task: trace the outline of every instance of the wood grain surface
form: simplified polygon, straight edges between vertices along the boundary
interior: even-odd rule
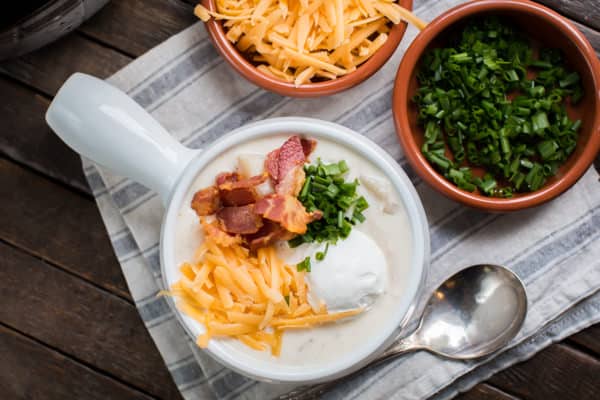
[[[34,399],[55,400],[75,399],[98,400],[117,399],[148,400],[150,397],[93,369],[18,333],[13,330],[0,325],[0,359],[3,366],[0,376],[0,394],[4,400],[30,400]]]
[[[596,357],[600,357],[600,325],[594,325],[581,332],[578,333],[570,337],[567,342],[576,344],[588,352],[593,353]]]
[[[596,0],[538,0],[538,2],[547,6],[564,15],[573,19],[578,22],[600,31],[600,18],[597,17],[600,15],[600,2]]]
[[[52,44],[37,51],[23,56],[19,58],[2,63],[0,70],[23,83],[34,88],[47,95],[53,96],[65,80],[74,72],[84,72],[101,78],[105,78],[117,71],[130,62],[132,58],[110,48],[91,41],[77,34],[73,34],[65,37]]]
[[[81,161],[78,155],[64,144],[49,128],[44,119],[44,115],[50,103],[49,97],[29,89],[11,79],[0,79],[0,93],[11,101],[0,101],[0,121],[2,121],[2,132],[0,136],[0,150],[3,155],[38,172],[43,175],[57,180],[69,187],[91,194],[90,190],[81,168]]]
[[[459,400],[514,400],[518,398],[511,395],[497,388],[485,383],[477,385],[472,389],[468,392],[460,395],[455,399]]]
[[[41,179],[38,175],[5,160],[0,159],[0,207],[3,211],[0,215],[0,234],[3,240],[75,275],[124,298],[130,299],[129,293],[95,203],[87,198],[47,179]]]
[[[95,16],[82,26],[79,30],[89,37],[116,49],[133,57],[139,56],[151,48],[159,44],[174,34],[186,28],[197,21],[187,6],[176,0],[131,0],[127,1],[112,1]],[[123,16],[127,16],[129,23],[123,24]]]
[[[600,392],[600,363],[597,359],[572,348],[561,344],[557,344],[549,347],[528,361],[516,365],[493,376],[489,382],[509,393],[528,399],[550,399],[573,400],[597,399]]]
[[[36,339],[68,356],[100,369],[139,390],[163,398],[177,398],[178,393],[170,381],[170,377],[156,349],[135,308],[132,304],[74,276],[52,267],[30,255],[0,242],[0,253],[2,257],[0,273],[0,293],[4,294],[0,306],[0,320],[5,325]]]
[[[134,307],[98,211],[82,173],[79,157],[62,143],[45,124],[44,114],[54,94],[68,76],[79,70],[105,79],[129,62],[196,21],[191,14],[192,0],[114,0],[74,33],[38,51],[17,59],[0,63],[0,122],[0,292],[0,399],[177,399],[181,398],[160,356]],[[600,398],[600,324],[589,328],[492,377],[456,398],[463,400],[559,400]],[[596,50],[600,50],[600,2],[593,0],[539,0],[571,19],[588,38]]]

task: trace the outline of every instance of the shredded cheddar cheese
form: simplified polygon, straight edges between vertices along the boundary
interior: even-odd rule
[[[427,24],[392,0],[216,0],[217,12],[211,11],[199,4],[194,11],[197,17],[206,22],[210,19],[224,20],[227,39],[233,43],[253,61],[261,72],[300,86],[316,79],[333,79],[348,74],[370,58],[388,40],[389,22],[397,24],[404,20],[413,24],[421,30]]]
[[[330,314],[323,303],[316,311],[307,300],[308,287],[305,281],[305,272],[298,272],[296,267],[285,264],[277,255],[273,247],[260,248],[255,256],[251,256],[248,250],[235,241],[224,243],[222,239],[210,230],[211,225],[202,221],[206,239],[196,252],[193,262],[181,264],[181,279],[171,287],[169,292],[161,293],[174,296],[178,309],[205,326],[205,333],[196,338],[198,346],[205,348],[212,337],[234,337],[255,350],[270,350],[273,355],[279,355],[281,350],[282,332],[288,329],[308,328],[321,324],[335,321],[358,314],[362,309],[353,310]]]

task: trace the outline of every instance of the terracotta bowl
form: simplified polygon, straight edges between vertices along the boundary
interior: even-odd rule
[[[390,30],[388,40],[373,56],[354,71],[337,79],[302,85],[297,87],[290,83],[265,74],[256,69],[254,64],[249,61],[225,36],[226,32],[221,21],[210,19],[206,24],[209,35],[218,51],[233,68],[249,81],[265,89],[285,96],[296,97],[320,97],[335,94],[358,85],[379,70],[392,55],[396,49],[405,33],[407,26],[405,22],[393,26]],[[216,11],[215,0],[202,0],[202,4],[211,11]],[[412,0],[398,0],[399,4],[408,10],[412,10]]]
[[[592,47],[581,32],[569,22],[554,11],[533,2],[521,0],[483,0],[463,4],[450,10],[433,20],[416,38],[406,52],[397,73],[393,95],[393,113],[397,134],[410,164],[423,179],[441,193],[454,200],[479,209],[498,212],[514,211],[539,205],[556,197],[573,185],[584,173],[592,163],[600,147],[600,63]],[[567,67],[579,73],[584,91],[584,97],[577,106],[568,108],[568,114],[573,119],[582,119],[582,124],[576,149],[554,177],[550,178],[542,188],[532,193],[516,194],[509,199],[494,198],[462,190],[447,180],[431,166],[421,152],[424,131],[417,121],[418,112],[416,106],[411,100],[419,86],[416,77],[421,57],[429,48],[443,46],[446,38],[463,28],[468,20],[492,15],[500,16],[509,20],[542,46],[559,48],[564,52]]]

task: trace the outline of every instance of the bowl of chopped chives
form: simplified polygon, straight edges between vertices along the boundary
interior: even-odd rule
[[[396,130],[407,160],[422,179],[446,196],[469,206],[492,212],[509,212],[532,207],[553,199],[575,184],[592,163],[600,148],[600,63],[592,47],[580,31],[567,20],[548,8],[529,1],[484,0],[462,4],[437,17],[416,38],[406,52],[397,73],[393,96],[393,111]]]

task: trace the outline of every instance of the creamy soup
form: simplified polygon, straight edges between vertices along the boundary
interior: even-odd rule
[[[248,361],[268,360],[279,364],[283,367],[296,365],[309,366],[321,366],[340,358],[353,349],[361,346],[378,332],[378,327],[385,325],[394,311],[405,289],[405,278],[409,273],[411,259],[412,235],[406,211],[398,195],[382,172],[373,164],[352,150],[342,145],[323,139],[317,139],[318,143],[315,151],[310,157],[311,162],[320,157],[325,162],[336,162],[345,159],[350,170],[347,175],[349,179],[359,178],[361,184],[358,190],[368,201],[370,206],[364,213],[366,220],[353,228],[371,239],[380,248],[384,261],[383,292],[369,303],[367,309],[358,316],[327,325],[301,330],[289,330],[284,333],[281,355],[276,358],[267,351],[256,351],[233,339],[217,339]],[[203,234],[196,214],[189,205],[195,192],[214,183],[215,176],[221,172],[235,170],[240,155],[255,154],[264,155],[280,146],[289,135],[258,139],[235,146],[214,159],[197,177],[187,193],[177,217],[175,260],[178,265],[193,258],[194,252],[202,242]],[[296,262],[315,250],[315,246],[306,245],[291,250],[284,241],[278,245],[279,254],[290,263]],[[366,262],[373,255],[359,254]],[[319,267],[318,262],[313,261],[313,270],[308,277]],[[355,235],[354,240],[361,240],[362,235]],[[337,282],[333,282],[328,288],[335,288]],[[334,251],[326,257],[335,256]]]

